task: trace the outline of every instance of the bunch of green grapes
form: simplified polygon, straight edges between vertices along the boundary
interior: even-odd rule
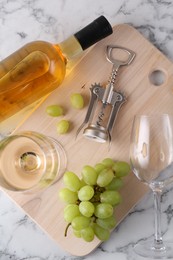
[[[127,175],[130,171],[130,167],[128,163],[121,161],[116,162],[110,158],[105,158],[102,162],[97,164],[93,167],[88,165],[84,166],[81,173],[82,177],[81,180],[75,173],[68,171],[64,173],[63,180],[66,187],[61,189],[59,193],[60,198],[66,203],[64,210],[64,220],[68,223],[65,232],[65,236],[67,235],[67,231],[70,226],[72,227],[74,235],[83,239],[88,242],[92,241],[95,236],[102,241],[109,240],[110,232],[116,225],[116,220],[114,214],[114,208],[121,203],[122,199],[120,194],[118,190],[123,186],[122,178]]]

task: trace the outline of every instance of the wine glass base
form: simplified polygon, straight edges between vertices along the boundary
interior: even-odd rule
[[[134,246],[134,249],[135,253],[143,257],[154,259],[173,259],[173,241],[163,241],[165,242],[161,245],[156,247],[153,242],[154,241],[148,240],[150,241],[146,241],[140,242]]]

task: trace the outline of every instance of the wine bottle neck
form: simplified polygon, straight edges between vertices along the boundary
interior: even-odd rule
[[[59,47],[61,51],[63,56],[67,61],[73,59],[78,55],[91,46],[97,42],[111,34],[113,31],[111,26],[107,20],[104,16],[100,16],[88,25],[70,37],[66,40],[62,42],[58,45],[55,47]]]
[[[72,36],[71,36],[64,41],[58,44],[59,47],[63,55],[66,59],[67,61],[70,60],[74,59],[75,58],[83,52],[82,46],[81,46],[79,42],[74,35]]]

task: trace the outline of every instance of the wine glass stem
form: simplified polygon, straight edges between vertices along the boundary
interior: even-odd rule
[[[164,246],[163,243],[161,231],[161,200],[162,190],[158,189],[157,190],[153,190],[154,200],[154,207],[155,223],[155,234],[154,243],[154,247],[158,249],[163,249]]]

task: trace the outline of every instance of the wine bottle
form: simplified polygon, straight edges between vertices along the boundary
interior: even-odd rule
[[[89,47],[112,33],[112,28],[109,22],[104,16],[100,16],[91,23],[61,43],[55,44],[43,41],[34,41],[27,44],[0,62],[0,122],[15,114],[26,106],[33,103],[49,93],[59,86],[62,82],[66,73],[66,66],[69,60],[71,60]]]

